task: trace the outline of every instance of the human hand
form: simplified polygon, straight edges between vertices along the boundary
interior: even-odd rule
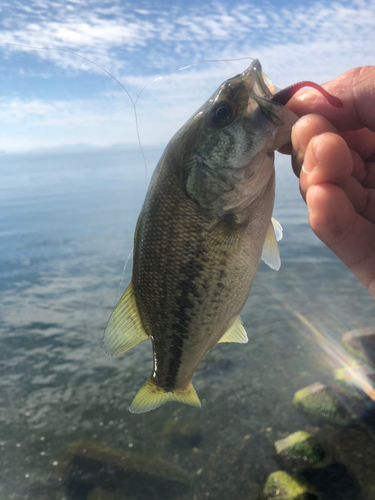
[[[309,223],[314,232],[349,268],[375,298],[375,66],[352,69],[323,86],[327,91],[341,100],[344,108],[334,108],[317,91],[305,91],[297,93],[286,106],[301,117],[292,128],[292,164],[294,172],[300,179],[300,191],[307,204],[309,211]]]

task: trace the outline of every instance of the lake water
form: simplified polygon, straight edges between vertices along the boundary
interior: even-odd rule
[[[128,407],[138,389],[152,372],[151,343],[145,342],[117,358],[107,356],[102,347],[102,334],[115,302],[125,262],[131,250],[134,229],[145,192],[145,170],[137,148],[5,155],[0,155],[0,499],[60,500],[65,499],[181,499],[256,500],[269,474],[288,467],[276,455],[274,442],[298,430],[306,430],[321,438],[328,449],[327,462],[317,471],[303,472],[327,500],[375,498],[367,469],[374,471],[374,429],[370,398],[353,396],[353,408],[362,410],[351,423],[358,434],[365,428],[369,456],[356,449],[357,460],[349,459],[337,443],[349,427],[314,421],[291,404],[295,392],[316,382],[337,388],[333,371],[345,364],[341,338],[346,331],[374,325],[374,300],[328,249],[317,240],[307,224],[307,211],[286,158],[277,157],[277,191],[274,215],[284,227],[284,237],[280,244],[282,268],[276,273],[262,263],[242,316],[250,341],[245,345],[229,344],[217,346],[207,354],[194,374],[194,385],[202,402],[201,410],[172,402],[144,415],[129,414]],[[102,446],[124,451],[124,464],[133,461],[139,465],[100,469],[100,459],[110,462],[111,450],[94,459]],[[67,446],[84,438],[81,449],[91,457],[68,466]],[[150,171],[156,163],[160,150],[145,150]],[[121,294],[131,279],[131,256],[120,285]],[[99,465],[93,473],[85,471],[92,461]],[[190,480],[176,477],[185,470]]]

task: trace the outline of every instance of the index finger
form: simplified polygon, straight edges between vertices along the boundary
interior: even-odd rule
[[[315,90],[299,92],[287,103],[287,107],[299,116],[311,113],[319,114],[327,118],[339,131],[356,130],[365,127],[375,132],[375,66],[366,66],[353,69],[343,74],[331,81],[322,85],[324,89],[341,100],[343,104],[343,108],[336,108],[329,104],[323,96]]]

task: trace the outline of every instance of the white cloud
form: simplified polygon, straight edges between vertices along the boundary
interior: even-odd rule
[[[364,51],[370,46],[374,23],[373,4],[357,0],[349,4],[327,4],[318,2],[309,7],[303,6],[288,10],[261,9],[250,3],[230,6],[223,4],[205,4],[200,7],[180,8],[155,12],[132,10],[115,2],[105,5],[95,0],[83,3],[74,3],[55,2],[46,4],[38,0],[31,1],[33,16],[25,15],[30,8],[16,3],[17,8],[10,8],[3,21],[5,28],[0,35],[0,42],[20,43],[38,46],[52,46],[81,52],[110,69],[127,68],[129,64],[126,55],[141,50],[144,65],[152,62],[153,67],[163,61],[164,55],[178,61],[175,51],[176,43],[183,43],[185,56],[201,57],[205,54],[212,54],[229,47],[237,52],[241,46],[256,51],[260,47],[272,47],[277,51],[287,42],[305,43],[319,41],[323,44],[329,44],[337,40],[351,40],[355,44],[360,40],[364,42]],[[39,52],[36,57],[51,58],[64,67],[82,68],[82,61],[69,54]],[[161,55],[159,61],[154,60],[153,51],[156,47]],[[277,47],[273,42],[274,38],[278,40]],[[122,57],[118,57],[120,48]],[[90,70],[84,65],[83,70]]]
[[[0,100],[0,123],[8,123],[0,131],[0,150],[13,151],[21,151],[43,147],[53,147],[59,145],[73,145],[79,143],[83,143],[95,146],[105,146],[116,143],[128,143],[137,144],[137,138],[133,110],[129,102],[121,94],[120,98],[103,100],[87,99],[83,100],[59,101],[28,100],[14,99],[8,101]]]
[[[349,3],[332,3],[318,2],[312,5],[282,9],[262,8],[253,4],[203,4],[200,8],[175,6],[158,10],[140,5],[134,10],[118,1],[104,3],[100,0],[53,1],[31,0],[24,5],[18,1],[2,5],[0,43],[15,43],[58,48],[63,50],[29,51],[37,60],[49,61],[69,74],[101,73],[97,67],[71,53],[75,51],[107,69],[123,82],[134,98],[147,83],[159,76],[198,60],[252,56],[260,59],[264,69],[278,87],[282,87],[303,79],[311,79],[321,83],[334,77],[352,67],[371,63],[375,54],[373,42],[374,4],[369,0],[354,0]],[[41,130],[47,125],[64,131],[61,140],[66,140],[68,127],[79,143],[87,139],[86,129],[103,142],[117,142],[116,127],[123,127],[127,142],[133,142],[135,128],[132,111],[123,92],[104,92],[104,86],[95,99],[91,97],[66,101],[12,100],[8,103],[0,102],[3,124],[11,123]],[[215,89],[222,81],[244,69],[250,63],[245,61],[231,64],[204,64],[170,76],[154,84],[143,93],[139,105],[140,128],[144,143],[165,142],[171,135]],[[27,49],[20,47],[5,45],[1,48],[5,57]],[[46,76],[53,72],[53,67],[47,62],[39,74],[47,85]],[[35,76],[33,70],[19,67],[20,77]],[[109,127],[106,133],[98,124],[105,123]]]

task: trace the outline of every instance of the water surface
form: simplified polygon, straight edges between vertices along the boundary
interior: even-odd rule
[[[171,403],[144,415],[131,415],[128,407],[137,390],[149,376],[152,366],[151,344],[146,341],[115,360],[105,354],[101,341],[106,322],[114,306],[125,262],[131,252],[134,228],[145,192],[145,172],[139,150],[106,149],[80,152],[50,152],[0,156],[0,217],[0,404],[0,497],[6,499],[85,499],[93,492],[68,478],[61,465],[68,444],[82,439],[149,457],[156,457],[179,466],[194,477],[193,484],[174,487],[159,483],[155,477],[136,474],[121,486],[107,477],[108,491],[121,490],[120,498],[133,499],[255,499],[269,474],[280,468],[273,442],[297,430],[324,428],[296,410],[291,401],[296,391],[317,381],[332,385],[334,369],[341,365],[326,352],[324,343],[340,346],[341,337],[346,331],[373,324],[374,303],[368,293],[328,249],[318,241],[309,228],[306,208],[299,194],[298,185],[285,158],[278,158],[275,216],[284,227],[284,238],[280,243],[282,268],[276,273],[262,263],[242,316],[249,338],[248,345],[221,344],[207,354],[195,372],[194,385],[202,402],[202,409]],[[346,497],[332,493],[330,498],[359,498],[361,479],[345,467],[343,474],[353,479],[353,493]],[[308,319],[324,337],[323,345],[293,311]],[[145,151],[150,169],[156,164],[160,149]],[[120,287],[121,291],[129,284],[132,260],[130,256]]]

